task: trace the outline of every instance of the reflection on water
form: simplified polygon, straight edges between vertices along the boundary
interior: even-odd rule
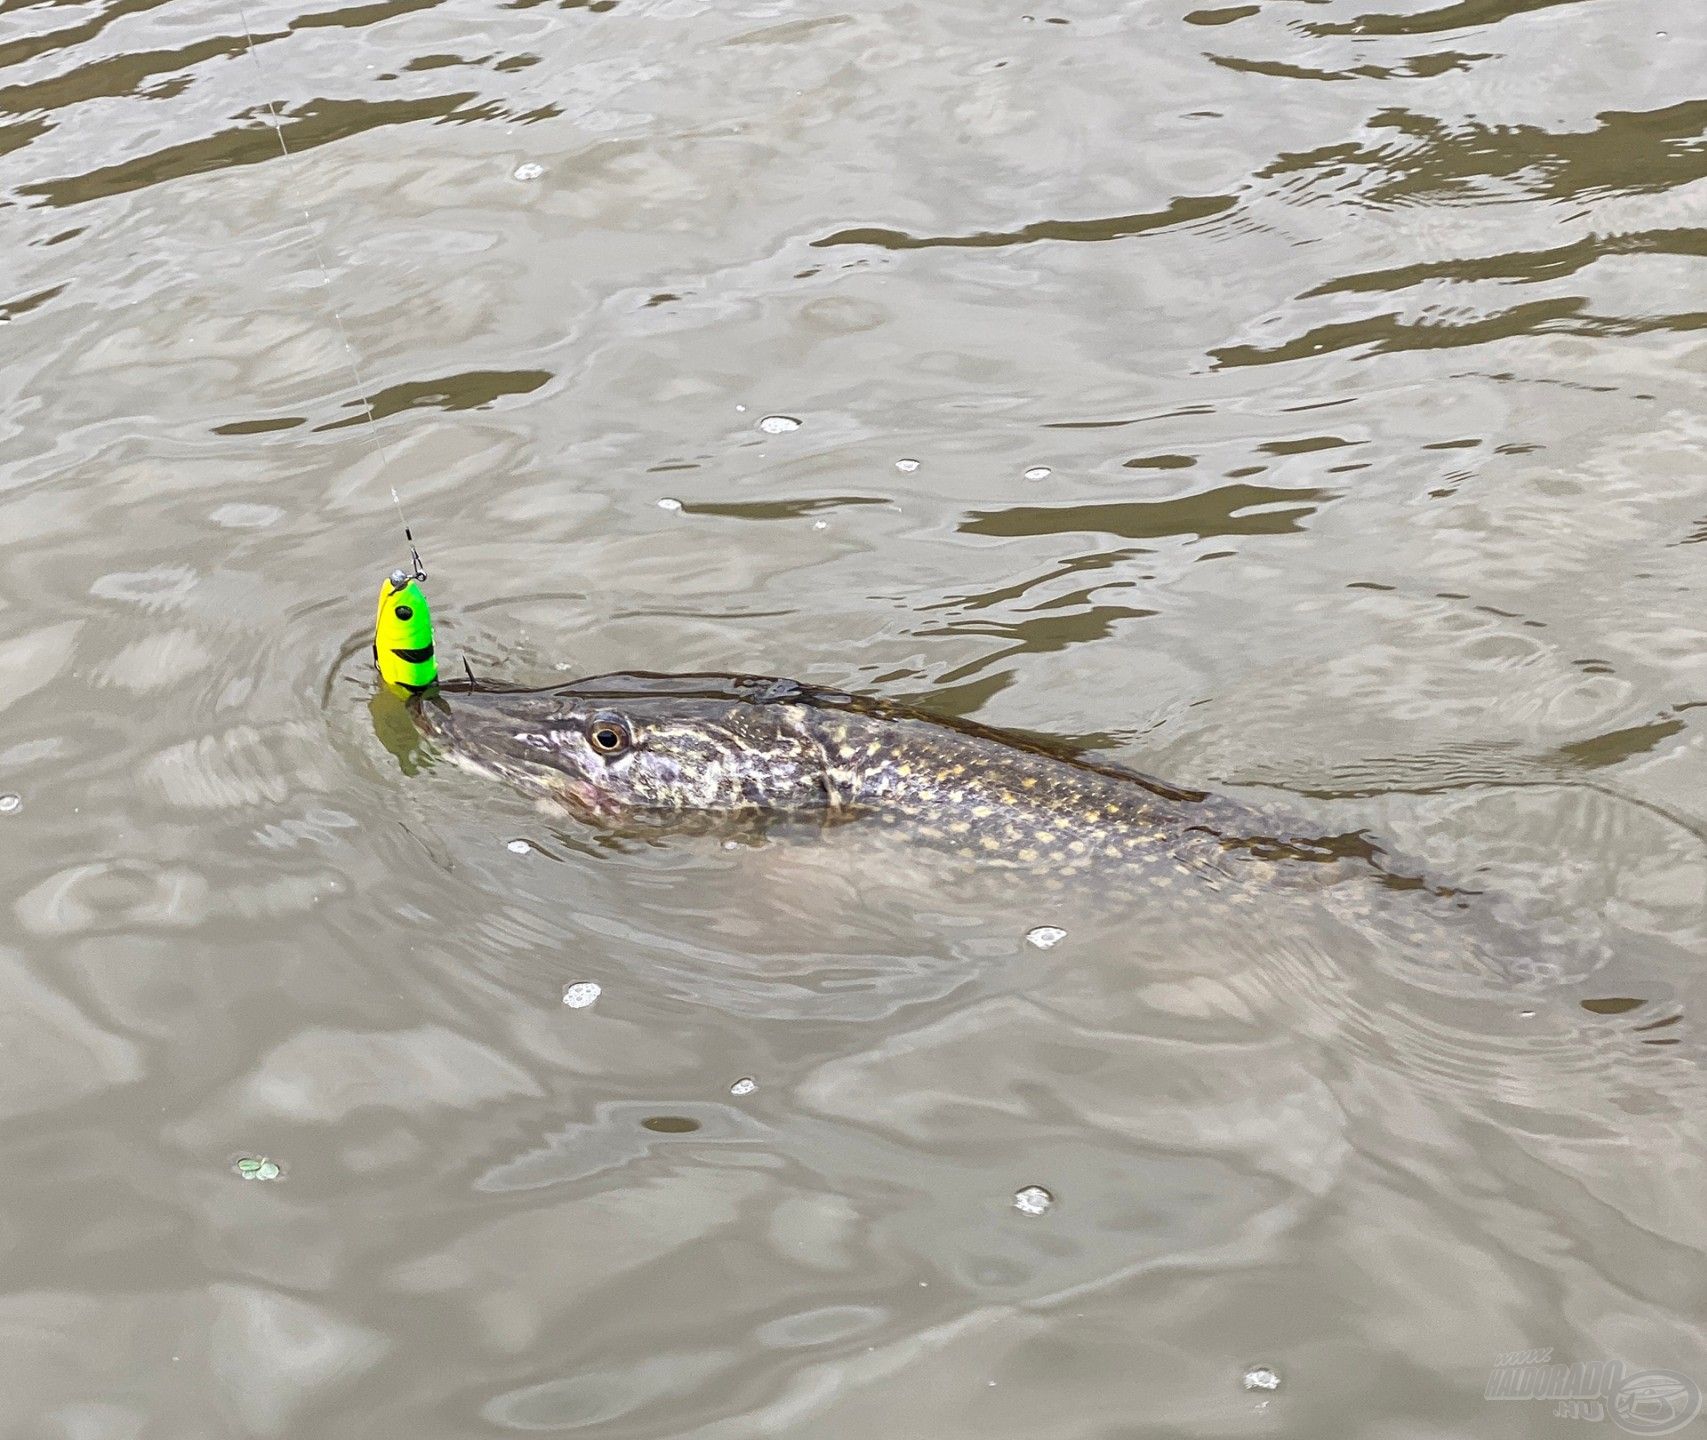
[[[1483,1398],[1500,1354],[1536,1349],[1707,1380],[1697,1317],[1703,1283],[1701,678],[1703,119],[1698,15],[1688,0],[1487,0],[1021,8],[417,1],[371,4],[0,3],[0,610],[0,1231],[7,1433],[70,1437],[575,1433],[605,1436],[1563,1434],[1550,1403]],[[1532,959],[1598,956],[1589,972],[1517,983],[1454,963],[1447,931],[1416,940],[1287,893],[1063,896],[969,877],[857,835],[617,847],[423,755],[363,673],[372,584],[400,558],[393,481],[426,552],[446,660],[516,684],[632,668],[795,674],[1054,737],[1384,842],[1523,917]]]

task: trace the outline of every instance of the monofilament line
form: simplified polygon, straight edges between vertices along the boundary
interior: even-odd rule
[[[313,257],[322,277],[326,309],[333,319],[344,353],[351,380],[355,387],[366,418],[365,426],[381,463],[382,474],[390,468],[391,458],[380,436],[368,388],[362,376],[355,352],[342,317],[333,299],[330,275],[312,218],[297,181],[296,160],[287,143],[284,126],[269,91],[242,0],[233,0],[242,27],[248,56],[255,71],[263,100],[270,117],[286,171],[287,185],[300,212]],[[409,543],[414,568],[419,578],[425,578],[395,483],[389,483],[390,494]]]

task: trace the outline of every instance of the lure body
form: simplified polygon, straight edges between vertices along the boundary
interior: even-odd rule
[[[438,677],[430,610],[419,580],[398,569],[381,584],[376,615],[374,661],[383,682],[409,694],[418,694],[434,686]]]

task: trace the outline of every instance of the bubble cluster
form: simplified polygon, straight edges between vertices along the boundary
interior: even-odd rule
[[[752,1093],[757,1087],[757,1082],[753,1077],[743,1076],[734,1082],[730,1088],[731,1095],[740,1096]]]
[[[773,413],[762,418],[757,423],[758,429],[767,434],[784,434],[801,428],[803,422],[797,418]]]
[[[282,1167],[276,1162],[264,1156],[246,1156],[238,1159],[232,1167],[235,1173],[247,1180],[273,1181],[282,1178]]]
[[[513,173],[513,178],[525,182],[538,179],[545,173],[542,165],[532,162],[527,162],[517,167]]]
[[[1249,1391],[1273,1391],[1278,1389],[1281,1383],[1278,1373],[1268,1366],[1255,1366],[1246,1370],[1242,1378],[1243,1388]]]
[[[529,854],[532,848],[527,840],[518,838],[507,842],[506,848],[512,853],[519,855]]]
[[[601,994],[601,987],[594,981],[570,983],[565,989],[563,995],[563,1004],[575,1009],[591,1007]]]
[[[1036,948],[1043,950],[1052,948],[1066,938],[1067,932],[1060,927],[1045,925],[1036,927],[1026,932],[1026,941]]]

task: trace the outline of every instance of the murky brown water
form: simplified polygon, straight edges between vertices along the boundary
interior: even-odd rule
[[[0,815],[0,1407],[5,1435],[88,1440],[249,1436],[974,1437],[1609,1435],[1545,1401],[1484,1399],[1495,1361],[1515,1349],[1707,1377],[1702,1060],[1707,1057],[1704,600],[1707,145],[1700,0],[1322,0],[1318,3],[813,6],[638,0],[249,5],[255,64],[234,3],[0,2],[0,790],[22,798]],[[606,668],[763,670],[856,687],[1091,744],[1151,771],[1362,827],[1537,916],[1537,945],[1611,952],[1595,973],[1516,988],[1330,924],[1293,900],[1236,912],[1135,900],[1108,916],[938,884],[928,861],[841,844],[612,850],[445,766],[406,775],[375,735],[363,656],[375,583],[402,555],[385,479],[396,480],[426,554],[445,653],[517,683]],[[332,308],[371,388],[391,463],[382,478]],[[1056,1196],[1041,1218],[1012,1208],[1030,1184]],[[232,1170],[261,1155],[283,1167],[271,1184]],[[277,156],[269,102],[299,158]]]

